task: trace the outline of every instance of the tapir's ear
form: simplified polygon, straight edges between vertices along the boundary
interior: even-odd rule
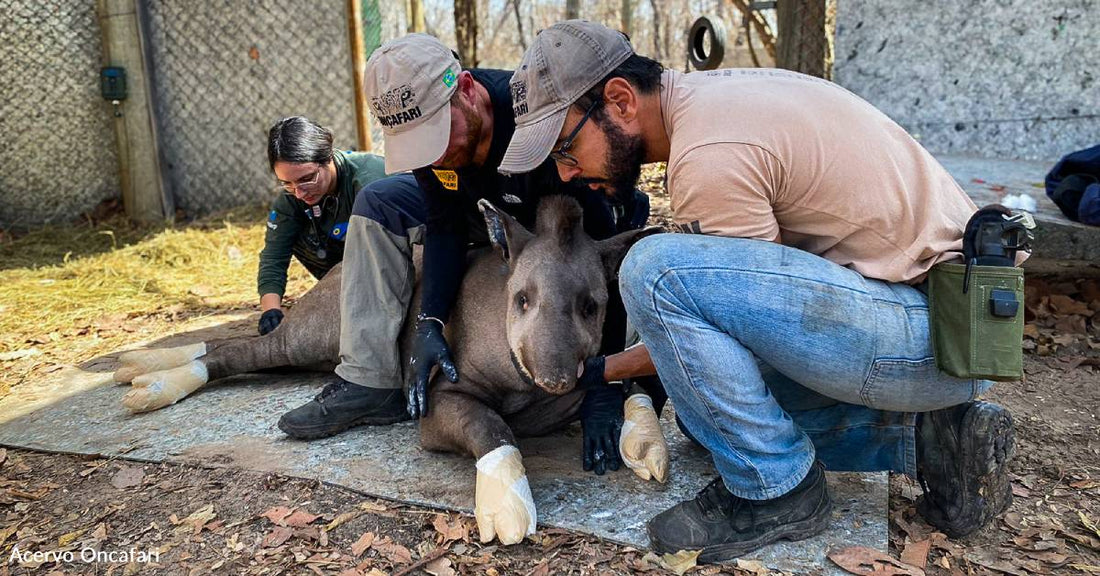
[[[491,243],[499,250],[504,260],[511,264],[523,247],[533,236],[529,231],[510,215],[500,210],[487,200],[482,199],[478,201],[478,206],[485,219]]]
[[[610,282],[617,277],[620,265],[627,252],[633,245],[644,237],[664,232],[663,228],[656,226],[652,226],[643,229],[633,230],[618,234],[608,239],[596,242],[597,246],[605,271],[606,276]]]

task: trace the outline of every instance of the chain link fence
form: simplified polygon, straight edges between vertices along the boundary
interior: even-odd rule
[[[831,29],[835,28],[835,0],[779,0],[776,5],[778,29],[777,34],[777,66],[784,68],[823,78],[830,78],[832,65],[832,36]]]
[[[319,5],[271,0],[188,2],[153,0],[146,3],[153,90],[165,176],[178,208],[189,216],[273,198],[274,182],[266,157],[266,132],[277,119],[293,115],[307,116],[334,131],[336,147],[349,149],[355,145],[353,94],[344,2],[332,1]]]
[[[42,223],[67,222],[107,198],[119,195],[118,164],[110,106],[100,98],[99,86],[102,46],[94,2],[27,0],[0,0],[0,113],[0,229],[18,229]]]

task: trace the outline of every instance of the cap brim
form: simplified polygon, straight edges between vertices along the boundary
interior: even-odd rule
[[[440,158],[446,151],[450,136],[451,105],[445,104],[431,116],[414,128],[397,133],[384,133],[385,169],[387,174],[407,171],[428,166]]]
[[[569,108],[568,106],[537,122],[516,129],[510,142],[507,150],[498,169],[499,173],[508,174],[525,173],[531,171],[540,165],[549,155],[561,132]]]

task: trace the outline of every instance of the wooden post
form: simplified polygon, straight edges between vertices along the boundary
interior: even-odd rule
[[[412,33],[425,32],[425,25],[423,7],[421,0],[407,0],[406,4],[408,20],[407,32]]]
[[[161,171],[152,93],[148,70],[148,63],[142,43],[138,0],[97,0],[97,10],[103,41],[104,59],[107,65],[125,68],[127,78],[128,96],[116,107],[115,127],[118,149],[120,184],[124,209],[130,219],[142,225],[174,220],[174,207]]]
[[[352,73],[357,137],[357,146],[359,151],[370,152],[373,148],[366,98],[363,86],[366,59],[363,38],[363,30],[361,14],[361,0],[347,0],[347,12],[349,43],[351,54]]]

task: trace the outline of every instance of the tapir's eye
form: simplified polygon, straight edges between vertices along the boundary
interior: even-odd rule
[[[590,297],[585,297],[583,301],[582,308],[582,314],[586,317],[590,317],[596,314],[598,307],[596,301]]]
[[[521,292],[516,295],[515,299],[517,307],[522,311],[527,311],[529,304],[528,298],[525,293]]]

